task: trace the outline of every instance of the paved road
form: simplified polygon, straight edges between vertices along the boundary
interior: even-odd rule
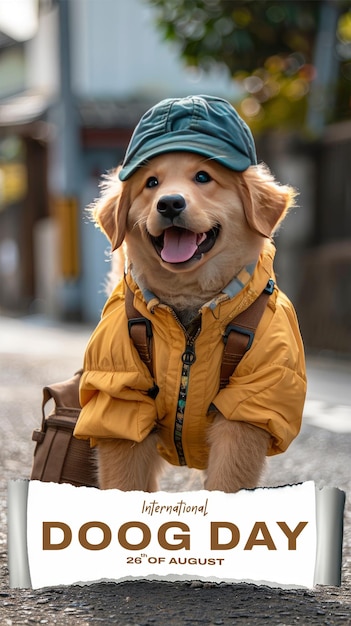
[[[341,587],[319,587],[314,590],[282,590],[243,584],[235,585],[200,585],[196,583],[166,583],[132,582],[119,584],[101,583],[83,587],[56,588],[39,590],[13,590],[8,587],[6,534],[6,485],[8,479],[29,477],[33,447],[30,434],[40,421],[41,387],[46,384],[64,379],[81,366],[82,354],[91,329],[78,326],[53,326],[40,319],[12,320],[0,316],[0,608],[0,623],[8,626],[37,623],[64,626],[71,624],[82,626],[99,623],[126,626],[169,625],[212,626],[216,624],[243,626],[270,624],[284,626],[299,624],[332,625],[351,624],[351,507],[348,495],[351,491],[351,362],[320,358],[308,358],[309,390],[302,433],[286,453],[269,461],[265,484],[272,486],[309,480],[313,480],[319,485],[337,486],[347,492],[342,580]],[[165,478],[163,487],[176,491],[200,488],[201,484],[199,472],[170,471]]]

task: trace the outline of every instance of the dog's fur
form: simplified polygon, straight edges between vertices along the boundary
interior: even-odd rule
[[[173,307],[185,327],[197,313],[200,307],[220,293],[244,266],[258,258],[266,237],[270,237],[294,202],[295,192],[291,187],[279,185],[266,167],[262,165],[252,166],[242,173],[232,171],[211,160],[194,154],[174,152],[153,158],[122,184],[118,178],[118,169],[106,180],[100,198],[93,207],[94,218],[110,240],[114,251],[124,245],[133,275],[140,287],[149,289],[162,301]],[[228,421],[219,412],[209,430],[210,451],[205,489],[229,492],[256,487],[263,468],[270,436],[263,430],[244,423]],[[98,445],[100,484],[101,488],[137,489],[154,492],[157,488],[157,478],[162,460],[157,453],[157,433],[152,433],[142,442],[137,444],[127,440],[102,440]],[[208,252],[181,263],[163,261],[156,249],[152,239],[161,236],[166,228],[176,226],[201,234],[217,229],[218,235],[213,246]],[[187,206],[173,218],[163,215],[158,208],[159,198],[175,194],[182,195]],[[204,182],[199,172],[207,172],[209,180]]]

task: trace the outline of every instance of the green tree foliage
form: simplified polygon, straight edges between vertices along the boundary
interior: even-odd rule
[[[323,109],[324,121],[334,121],[351,116],[351,0],[147,0],[155,9],[156,23],[166,39],[177,43],[181,55],[189,65],[207,70],[215,64],[225,64],[233,78],[241,84],[243,91],[240,107],[242,114],[257,131],[275,126],[302,127],[305,123],[312,105]],[[324,72],[324,85],[319,85],[319,81]],[[329,77],[324,71],[329,66]],[[319,58],[316,52],[319,44]],[[334,95],[330,99],[330,89]]]

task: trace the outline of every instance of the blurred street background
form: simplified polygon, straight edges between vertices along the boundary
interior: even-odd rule
[[[126,624],[260,624],[351,624],[351,526],[349,501],[351,466],[351,0],[0,0],[0,481],[0,583],[0,615],[4,624],[95,622]],[[76,591],[24,594],[9,590],[6,565],[6,479],[29,476],[33,448],[30,434],[40,421],[41,387],[70,376],[81,365],[85,344],[94,325],[98,322],[105,299],[105,283],[111,260],[108,242],[90,221],[86,208],[98,194],[100,178],[120,162],[136,122],[147,109],[161,99],[199,93],[218,95],[231,101],[254,132],[259,160],[266,162],[279,181],[299,189],[298,207],[289,214],[276,238],[276,268],[279,285],[295,303],[307,352],[309,385],[302,432],[286,453],[269,461],[267,483],[273,485],[312,479],[321,485],[337,486],[347,491],[342,588],[308,593],[253,591],[241,586],[232,597],[229,590],[195,589],[178,584],[168,595],[160,585],[150,592],[141,585]],[[200,488],[199,474],[178,472],[165,477],[166,489]]]
[[[259,159],[267,163],[279,181],[293,185],[299,190],[298,206],[286,219],[276,239],[277,249],[276,268],[280,286],[296,305],[306,346],[310,349],[351,354],[351,0],[54,0],[53,0],[0,0],[0,311],[24,315],[37,313],[63,320],[97,323],[105,299],[104,282],[111,261],[107,239],[91,224],[86,208],[97,195],[102,176],[120,162],[139,116],[160,99],[202,93],[218,95],[231,101],[253,130]]]

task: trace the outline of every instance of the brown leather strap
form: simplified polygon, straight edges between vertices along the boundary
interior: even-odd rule
[[[46,418],[45,411],[45,406],[50,399],[53,399],[56,407],[62,407],[80,409],[79,394],[79,387],[81,375],[83,370],[80,370],[75,373],[73,377],[67,380],[47,386],[43,388],[42,415],[42,430],[45,430],[45,422]]]
[[[133,306],[134,296],[128,285],[126,283],[126,290],[125,305],[128,322],[129,334],[138,352],[141,359],[148,368],[152,378],[154,378],[153,369],[152,338],[152,329],[151,322],[146,318],[140,315],[139,311]]]
[[[60,482],[62,473],[62,469],[66,458],[72,436],[72,429],[61,429],[48,427],[46,431],[44,440],[40,444],[36,446],[35,453],[35,462],[33,465],[31,480],[42,480],[45,475],[45,481],[52,482]]]
[[[225,344],[222,360],[220,376],[220,389],[224,388],[228,383],[237,366],[247,350],[251,347],[257,327],[265,309],[269,298],[274,288],[274,281],[269,281],[268,285],[259,297],[245,310],[241,313],[226,327],[226,331],[223,339]]]
[[[274,282],[270,280],[267,286],[260,296],[252,303],[250,307],[241,313],[227,326],[224,338],[225,345],[222,360],[220,378],[220,390],[227,385],[232,374],[245,353],[250,348],[253,341],[256,329],[266,307],[268,300],[274,289]],[[149,320],[140,315],[139,311],[134,306],[134,295],[126,283],[126,291],[125,304],[128,320],[129,334],[142,360],[147,366],[153,379],[152,328]]]

